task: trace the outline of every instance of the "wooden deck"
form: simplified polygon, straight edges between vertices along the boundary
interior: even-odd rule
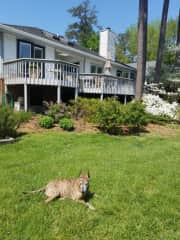
[[[55,86],[60,87],[60,86],[67,87],[75,88],[77,92],[82,93],[104,94],[121,95],[135,95],[135,81],[127,78],[123,78],[115,77],[110,75],[98,74],[79,74],[79,65],[77,65],[65,62],[53,60],[39,59],[24,59],[16,59],[11,61],[7,61],[3,63],[4,77],[6,85],[20,85],[18,84]]]

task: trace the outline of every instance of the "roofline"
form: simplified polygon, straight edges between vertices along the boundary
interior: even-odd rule
[[[16,34],[22,35],[27,37],[37,39],[35,40],[41,41],[48,44],[49,45],[51,45],[55,47],[59,47],[65,49],[63,50],[68,50],[73,52],[78,53],[86,57],[88,57],[93,58],[97,60],[102,61],[105,63],[107,60],[106,58],[99,56],[97,56],[88,52],[78,49],[72,47],[67,45],[65,45],[61,43],[57,43],[51,40],[49,40],[45,38],[38,36],[34,35],[36,34],[29,33],[25,31],[14,28],[0,23],[0,28],[4,30],[9,31]],[[121,67],[135,70],[136,69],[127,65],[112,61],[112,65],[121,66]]]
[[[100,56],[96,56],[90,53],[77,49],[76,49],[72,47],[67,45],[67,46],[61,43],[55,43],[54,41],[50,40],[47,39],[39,36],[37,36],[34,34],[29,33],[22,30],[16,29],[12,27],[7,26],[2,24],[0,24],[0,28],[2,28],[4,30],[9,31],[13,33],[22,35],[27,37],[36,39],[37,40],[42,41],[50,45],[52,45],[56,47],[60,47],[66,49],[64,50],[69,50],[74,52],[82,54],[82,55],[91,57],[105,62],[106,60],[106,59]]]

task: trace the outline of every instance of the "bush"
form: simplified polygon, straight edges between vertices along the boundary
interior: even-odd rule
[[[95,119],[93,119],[97,110],[98,104],[99,106],[100,100],[98,99],[93,99],[81,98],[79,97],[75,100],[71,101],[71,112],[73,117],[77,119],[79,119],[81,118],[88,121],[92,122]]]
[[[74,129],[74,125],[72,119],[66,118],[62,118],[59,123],[61,128],[67,131],[72,131]]]
[[[139,101],[135,101],[130,103],[129,102],[126,106],[125,104],[125,117],[124,115],[125,120],[125,124],[131,128],[136,128],[138,129],[142,127],[147,125],[148,123],[148,116],[145,109],[145,105],[143,104]]]
[[[40,127],[49,129],[50,128],[54,127],[53,126],[54,121],[52,117],[46,116],[42,116],[40,119],[39,123]]]
[[[123,123],[124,125],[124,112],[123,105],[121,104],[117,101],[113,99],[109,99],[103,101],[98,104],[94,120],[99,126],[102,131],[108,133],[112,134],[116,134],[120,133],[121,128],[120,127]]]
[[[60,119],[61,118],[66,117],[70,117],[71,113],[70,115],[69,105],[68,107],[67,105],[63,103],[57,104],[44,102],[44,105],[46,108],[45,114],[53,118],[55,123],[58,123]]]
[[[172,121],[172,119],[166,115],[154,115],[150,113],[147,113],[148,123],[158,124],[163,125],[169,123],[173,122]]]
[[[23,112],[16,112],[15,115],[17,120],[18,126],[22,123],[27,122],[32,118],[33,113],[31,112],[27,112],[21,111]]]
[[[148,124],[148,119],[147,115],[145,111],[145,107],[142,103],[138,101],[132,102],[126,105],[122,105],[117,101],[113,99],[109,99],[100,103],[98,106],[95,119],[101,130],[104,132],[112,134],[117,134],[121,133],[124,126],[128,128],[129,130],[134,129],[138,130],[142,127]]]
[[[12,137],[16,136],[17,120],[17,119],[14,112],[13,113],[13,109],[9,106],[0,105],[0,138]]]

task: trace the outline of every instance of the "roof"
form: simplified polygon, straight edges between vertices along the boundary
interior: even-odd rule
[[[68,46],[81,51],[88,53],[97,57],[101,57],[102,59],[103,60],[107,60],[98,54],[98,53],[91,50],[87,48],[81,46],[74,42],[70,41],[69,41],[62,36],[54,33],[48,32],[50,31],[43,30],[43,29],[31,26],[25,26],[9,24],[3,24],[2,22],[2,25],[16,29],[22,31],[26,32],[45,39],[50,40],[56,43],[60,43],[66,46]],[[132,66],[128,65],[118,62],[112,62],[112,63],[121,65],[127,68],[131,68],[134,70],[136,69]]]

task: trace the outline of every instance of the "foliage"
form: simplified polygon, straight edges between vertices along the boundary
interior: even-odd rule
[[[146,114],[145,110],[145,106],[140,102],[136,101],[135,102],[124,105],[120,103],[113,98],[109,98],[103,101],[95,99],[78,98],[77,101],[73,102],[72,107],[72,115],[78,119],[82,118],[87,121],[97,124],[102,131],[107,133],[114,134],[119,134],[122,130],[122,126],[126,126],[130,128],[139,128],[147,124]]]
[[[136,101],[128,103],[128,104],[124,106],[125,110],[125,116],[124,114],[125,124],[127,125],[131,128],[141,129],[140,128],[147,125],[148,121],[147,114],[145,109],[145,105],[140,101],[137,101],[136,99]]]
[[[12,145],[5,145],[0,147],[0,180],[1,184],[0,205],[0,235],[3,240],[21,239],[44,240],[61,239],[65,240],[90,239],[118,240],[119,239],[128,240],[132,239],[136,240],[179,239],[179,216],[180,162],[179,158],[180,144],[180,136],[168,136],[164,137],[148,135],[144,135],[140,137],[129,136],[125,137],[114,137],[102,134],[93,134],[57,133],[49,132],[32,134],[22,136],[21,141],[17,141]],[[90,191],[97,195],[88,200],[97,210],[91,213],[84,205],[69,200],[60,201],[56,200],[48,205],[44,204],[44,194],[22,195],[22,191],[34,190],[43,186],[52,179],[76,177],[81,169],[85,172],[90,167]]]
[[[52,117],[48,116],[42,116],[39,121],[39,123],[40,127],[49,129],[50,128],[54,127],[53,126],[54,121]]]
[[[17,120],[18,126],[22,123],[27,122],[32,118],[33,114],[34,113],[30,112],[20,111],[21,112],[16,112],[15,115]]]
[[[93,121],[95,114],[97,110],[97,107],[100,101],[101,100],[95,99],[90,99],[78,97],[76,100],[72,100],[71,103],[71,111],[74,118],[79,119],[81,118],[85,120],[92,121]]]
[[[93,50],[97,50],[98,49],[97,45],[95,45],[98,43],[94,29],[97,25],[97,12],[94,5],[92,8],[90,5],[90,1],[88,0],[84,0],[82,3],[77,6],[70,9],[68,11],[72,16],[73,17],[77,19],[77,21],[69,25],[67,30],[66,33],[67,38],[72,41],[75,41],[82,46],[92,48]],[[94,43],[92,46],[93,40],[94,39],[96,39],[96,44]]]
[[[12,137],[16,135],[16,130],[18,122],[15,114],[10,106],[4,105],[0,105],[0,138]]]
[[[119,34],[117,45],[116,57],[118,61],[122,62],[125,61],[126,63],[135,61],[137,57],[137,26],[135,25],[131,25],[123,34]],[[169,64],[175,63],[175,53],[168,51],[169,47],[173,47],[176,43],[176,39],[177,25],[176,19],[169,19],[167,23],[166,38],[163,60],[164,63]],[[157,56],[157,52],[159,35],[160,25],[160,21],[154,21],[148,24],[147,52],[147,60],[150,61],[155,60]]]
[[[166,115],[154,115],[150,113],[147,113],[147,117],[148,123],[158,124],[161,125],[169,123],[172,123],[172,119]]]
[[[108,99],[98,104],[97,110],[95,116],[95,121],[99,126],[102,131],[108,133],[112,134],[116,134],[120,133],[120,125],[124,124],[124,114],[122,105],[117,101],[113,99]]]
[[[99,50],[99,33],[95,33],[95,32],[91,34],[87,40],[86,45],[86,47],[93,51],[98,52]]]
[[[44,102],[44,106],[46,107],[45,114],[53,118],[55,123],[58,123],[60,119],[60,118],[65,117],[69,117],[70,115],[69,106],[64,103],[56,104],[52,103],[54,102],[47,103],[49,102]]]
[[[74,128],[74,124],[72,119],[66,118],[65,117],[59,120],[61,121],[59,123],[61,128],[67,131],[72,131]]]
[[[154,115],[161,116],[166,116],[172,119],[176,119],[176,116],[178,104],[175,102],[174,102],[171,104],[165,101],[158,96],[150,94],[147,94],[143,96],[143,101],[146,106],[146,111]]]

